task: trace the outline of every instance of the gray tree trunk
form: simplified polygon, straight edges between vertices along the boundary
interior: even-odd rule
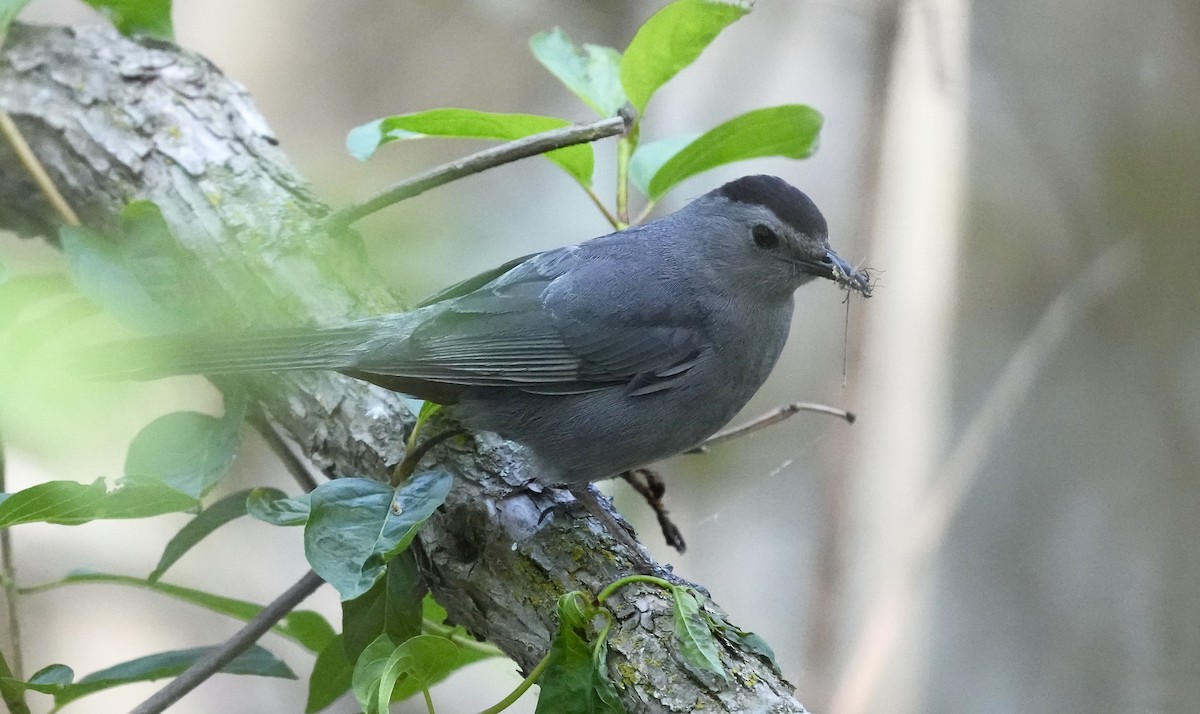
[[[401,309],[367,262],[357,235],[328,235],[321,222],[330,209],[312,195],[290,165],[244,90],[202,58],[165,43],[125,39],[108,27],[48,28],[14,25],[0,53],[0,108],[9,113],[84,224],[105,232],[116,226],[123,206],[136,199],[157,203],[187,258],[211,281],[201,291],[219,297],[227,318],[255,324],[329,323]],[[439,446],[427,460],[457,476],[448,501],[420,532],[422,564],[429,586],[455,622],[498,645],[527,671],[547,652],[555,627],[555,599],[570,590],[595,591],[635,571],[671,578],[670,572],[615,540],[592,518],[560,511],[540,523],[543,508],[566,495],[553,492],[512,496],[513,485],[530,477],[519,448],[490,435],[478,435],[470,447]],[[735,642],[723,640],[720,655],[730,677],[725,683],[694,675],[676,652],[669,595],[654,587],[637,585],[624,589],[607,603],[616,616],[609,652],[608,670],[629,712],[803,712],[788,683],[762,658]],[[386,479],[391,465],[399,461],[411,417],[394,394],[335,374],[297,373],[247,378],[246,383],[265,411],[324,473]],[[58,218],[6,143],[0,146],[0,228],[54,240]]]

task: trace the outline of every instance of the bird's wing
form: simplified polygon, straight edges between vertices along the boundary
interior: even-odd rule
[[[414,378],[460,385],[517,387],[529,392],[555,394],[587,392],[624,383],[633,394],[651,393],[667,387],[696,363],[702,342],[697,323],[671,311],[672,297],[650,288],[636,290],[636,302],[619,281],[604,275],[603,263],[579,265],[578,257],[554,251],[517,265],[492,282],[429,307],[430,315],[404,340],[362,352],[353,369],[367,373]],[[637,302],[654,305],[649,311]]]

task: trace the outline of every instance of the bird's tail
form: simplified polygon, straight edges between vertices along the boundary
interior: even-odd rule
[[[199,334],[148,337],[99,345],[81,354],[76,362],[76,371],[89,378],[145,380],[184,374],[201,374],[214,375],[250,372],[319,369],[339,369],[351,367],[373,330],[368,324],[352,324],[340,327],[268,329],[254,332]]]

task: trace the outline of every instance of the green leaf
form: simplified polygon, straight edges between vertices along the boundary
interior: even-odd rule
[[[172,322],[171,315],[149,295],[126,264],[116,241],[111,241],[96,231],[84,227],[62,226],[60,230],[60,244],[67,257],[69,272],[80,292],[106,308],[126,323],[151,329],[165,330]]]
[[[171,19],[171,0],[84,0],[88,4],[102,12],[123,35],[143,35],[169,41],[173,40],[173,31]]]
[[[66,226],[60,228],[60,243],[67,257],[70,276],[82,293],[107,309],[119,318],[137,327],[160,332],[176,332],[196,322],[211,292],[205,290],[210,280],[198,267],[195,259],[179,245],[157,206],[148,201],[134,201],[124,208],[117,236],[109,237],[86,228]]]
[[[77,525],[99,519],[143,518],[187,510],[197,506],[196,500],[160,484],[127,484],[108,492],[102,478],[89,485],[82,484],[72,481],[53,481],[39,484],[15,493],[7,494],[0,502],[0,528],[24,523],[45,522],[62,525]]]
[[[9,329],[21,319],[23,315],[65,296],[75,297],[75,291],[66,275],[58,273],[8,276],[0,280],[0,331]]]
[[[351,155],[361,160],[367,160],[378,147],[391,142],[432,136],[510,141],[571,125],[567,120],[551,117],[523,114],[496,113],[454,108],[443,108],[409,114],[392,116],[357,127],[350,132],[347,138],[347,147]],[[590,145],[582,144],[546,152],[545,157],[557,164],[581,184],[590,185],[594,166],[594,153]]]
[[[784,105],[751,111],[734,118],[710,130],[685,146],[662,165],[649,182],[647,195],[655,201],[678,183],[694,175],[722,165],[747,159],[772,156],[800,159],[810,156],[817,149],[819,133],[823,119],[819,112],[805,105]]]
[[[293,497],[287,497],[284,492],[273,488],[256,488],[251,490],[246,503],[246,509],[249,515],[259,520],[278,526],[291,526],[302,525],[307,522],[310,511],[310,494],[306,493]]]
[[[354,668],[351,687],[356,698],[368,714],[376,711],[374,704],[379,684],[385,667],[396,647],[387,635],[383,634],[366,647],[356,661]]]
[[[327,707],[350,689],[355,665],[347,657],[341,635],[336,635],[317,656],[309,681],[308,695],[304,714],[313,714]]]
[[[701,615],[699,602],[693,594],[683,587],[673,587],[672,592],[674,600],[674,625],[676,636],[680,643],[680,652],[690,667],[700,672],[714,674],[725,680],[726,674],[718,653],[717,643],[707,622]]]
[[[74,673],[71,668],[61,664],[51,664],[32,675],[27,682],[6,677],[0,678],[0,691],[19,696],[24,690],[32,690],[40,693],[53,695],[59,692],[73,681]]]
[[[574,44],[564,31],[559,28],[536,34],[530,40],[530,47],[536,59],[571,91],[603,117],[615,116],[627,100],[620,81],[621,54],[613,48],[589,44],[585,44],[582,49]]]
[[[240,439],[240,427],[245,415],[246,399],[228,398],[224,417],[218,418],[196,412],[173,412],[157,418],[138,433],[130,444],[125,465],[126,479],[133,482],[161,482],[197,499],[208,492],[227,472],[236,454]]]
[[[156,580],[185,553],[219,527],[246,514],[246,503],[250,490],[243,490],[228,495],[204,509],[190,521],[168,542],[157,565],[147,578],[152,581]]]
[[[718,632],[720,636],[748,650],[769,663],[776,674],[781,674],[772,648],[758,635],[750,631],[743,630],[724,621],[719,615],[702,610],[702,615],[707,619],[712,627]]]
[[[382,634],[387,634],[395,642],[401,642],[421,633],[423,615],[422,604],[426,589],[412,552],[407,549],[388,562],[385,577],[379,579],[369,590],[358,597],[342,603],[343,618],[342,626],[347,658],[355,661],[368,644]]]
[[[249,621],[261,611],[263,606],[253,603],[180,586],[123,575],[88,572],[76,572],[59,581],[32,589],[38,591],[74,584],[115,584],[141,588],[175,598],[242,621]],[[271,629],[276,633],[297,643],[314,653],[322,651],[335,636],[334,630],[322,616],[315,612],[307,610],[293,610]]]
[[[559,627],[551,646],[550,661],[539,682],[540,690],[536,714],[624,713],[624,709],[606,671],[606,643],[603,639],[596,643],[591,642],[589,637],[590,621],[604,609],[591,604],[588,596],[577,591],[567,593],[560,597],[558,603]]]
[[[439,682],[460,666],[460,650],[451,640],[433,635],[418,635],[401,643],[393,652],[384,667],[376,700],[380,706],[380,711],[386,714],[388,702],[403,700]]]
[[[305,527],[305,553],[314,570],[338,590],[342,600],[350,600],[368,591],[383,574],[386,562],[410,543],[420,525],[444,500],[453,482],[452,476],[444,472],[424,472],[414,476],[395,491],[386,484],[362,478],[341,478],[322,484],[310,494],[311,512]]]
[[[668,160],[700,136],[698,132],[641,144],[637,147],[630,161],[629,168],[629,177],[637,188],[644,194],[649,194],[649,185],[654,176]]]
[[[29,0],[0,0],[0,41],[2,41],[5,33],[17,14],[28,4]]]
[[[157,680],[178,675],[196,661],[208,655],[215,647],[195,648],[157,653],[125,662],[91,674],[70,685],[63,687],[55,696],[55,706],[59,708],[70,702],[92,693],[117,686],[134,682]],[[220,670],[225,673],[294,679],[298,678],[288,666],[259,645],[253,645]]]
[[[693,62],[724,28],[749,12],[750,6],[710,0],[676,0],[653,15],[639,28],[624,54],[620,68],[620,79],[629,100],[641,116],[654,92],[681,70]]]

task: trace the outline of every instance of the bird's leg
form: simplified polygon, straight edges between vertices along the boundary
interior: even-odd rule
[[[623,472],[620,476],[640,494],[655,513],[666,542],[682,555],[686,550],[686,544],[680,530],[669,517],[668,511],[662,501],[662,497],[665,493],[665,484],[655,471],[645,468],[641,468]],[[644,477],[644,481],[637,479],[638,474]]]

